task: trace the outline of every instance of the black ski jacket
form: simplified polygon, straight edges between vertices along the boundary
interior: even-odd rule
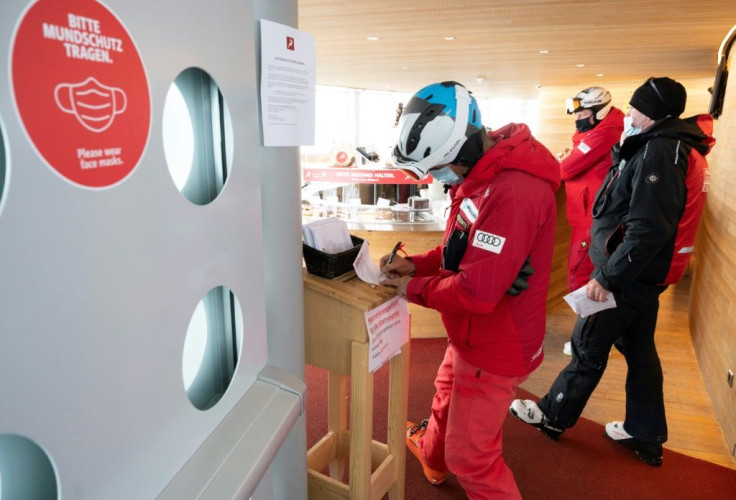
[[[640,134],[632,136],[612,148],[613,164],[596,196],[593,207],[592,241],[589,253],[596,268],[592,276],[607,290],[619,292],[636,281],[648,285],[665,285],[675,283],[684,275],[694,245],[697,229],[704,205],[707,185],[707,164],[705,157],[715,143],[712,133],[712,118],[708,115],[700,115],[685,119],[665,117]]]

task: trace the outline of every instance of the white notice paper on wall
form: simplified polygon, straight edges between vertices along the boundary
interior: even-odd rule
[[[365,313],[365,320],[369,336],[370,345],[369,356],[369,371],[373,372],[400,352],[401,347],[409,341],[410,331],[410,317],[407,300],[397,296]]]
[[[315,140],[316,55],[314,37],[310,34],[284,25],[261,19],[261,100],[264,146],[290,146],[313,145]]]

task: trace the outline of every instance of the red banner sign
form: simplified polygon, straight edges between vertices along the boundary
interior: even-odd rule
[[[395,169],[373,169],[351,168],[309,167],[302,167],[303,176],[304,182],[327,182],[357,184],[428,184],[432,182],[431,176],[428,176],[421,180],[417,180],[408,175],[403,171]]]

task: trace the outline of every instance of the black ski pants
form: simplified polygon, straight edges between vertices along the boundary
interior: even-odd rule
[[[663,443],[667,440],[667,429],[663,396],[663,374],[654,339],[659,303],[659,295],[666,287],[639,284],[614,295],[618,306],[577,320],[572,334],[572,360],[560,373],[547,394],[538,402],[538,406],[550,421],[550,425],[563,429],[571,427],[575,424],[604,373],[612,346],[616,347],[624,356],[628,367],[626,381],[626,409],[624,428],[629,434],[643,441]]]

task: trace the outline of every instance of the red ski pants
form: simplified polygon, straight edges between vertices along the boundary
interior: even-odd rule
[[[521,499],[515,480],[502,455],[502,425],[518,387],[529,376],[509,377],[489,373],[467,363],[457,353],[449,343],[435,381],[436,392],[432,405],[432,411],[427,430],[420,443],[423,457],[429,467],[439,471],[450,470],[455,474],[470,499]]]

